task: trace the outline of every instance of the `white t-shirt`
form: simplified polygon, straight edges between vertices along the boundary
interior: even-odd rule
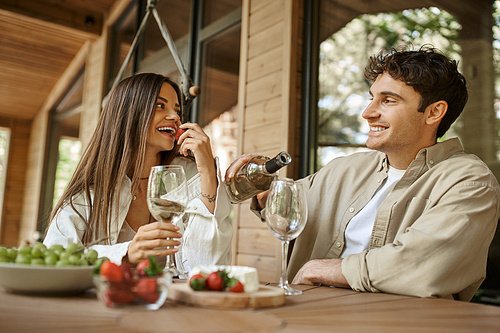
[[[389,166],[388,176],[380,186],[375,194],[365,207],[360,210],[351,220],[347,226],[345,233],[345,246],[340,258],[343,258],[351,254],[360,253],[365,250],[368,250],[373,227],[377,211],[381,204],[391,192],[397,183],[402,177],[406,170],[400,170]]]

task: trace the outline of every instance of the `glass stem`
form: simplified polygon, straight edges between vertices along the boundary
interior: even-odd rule
[[[166,262],[165,266],[166,268],[170,268],[174,266],[172,258],[173,256],[171,255],[167,255],[166,258]],[[167,246],[167,249],[173,248],[171,246]],[[170,238],[168,237],[165,239],[170,240]]]
[[[288,285],[287,274],[287,257],[289,245],[289,241],[283,241],[282,239],[282,258],[281,277],[281,282],[280,284],[284,287]]]
[[[175,267],[175,264],[173,259],[173,255],[167,255],[166,257],[165,268],[170,268]],[[162,222],[167,223],[171,223],[172,225],[172,221],[169,219],[165,220],[162,220]],[[165,248],[170,249],[172,248],[172,246],[168,246]],[[168,237],[167,236],[166,240],[170,240],[172,238]]]

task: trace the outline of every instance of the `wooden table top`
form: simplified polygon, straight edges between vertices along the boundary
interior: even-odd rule
[[[293,287],[303,290],[303,295],[287,296],[285,304],[279,307],[254,310],[220,310],[192,307],[168,300],[160,310],[153,311],[135,307],[121,308],[108,308],[97,299],[93,289],[81,295],[60,297],[48,296],[33,296],[8,293],[0,288],[0,332],[137,332],[273,332],[463,332],[500,332],[500,307],[439,299],[427,299],[387,294],[361,293],[346,289],[300,285]]]

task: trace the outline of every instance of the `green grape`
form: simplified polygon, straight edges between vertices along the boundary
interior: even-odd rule
[[[91,250],[87,250],[89,251],[85,254],[85,256],[89,263],[93,263],[97,260],[98,256],[98,252],[92,249]]]
[[[31,265],[45,265],[44,259],[40,258],[32,258],[31,261]]]
[[[79,266],[89,266],[89,262],[83,257],[81,257],[78,263]]]
[[[12,259],[11,259],[7,257],[0,257],[0,263],[11,263],[13,262]]]
[[[0,258],[3,257],[7,258],[8,257],[8,253],[7,248],[6,248],[2,246],[0,248]]]
[[[59,244],[52,245],[48,249],[46,245],[41,242],[36,242],[33,246],[25,245],[18,248],[9,248],[0,245],[0,263],[10,263],[14,262],[18,264],[33,265],[39,266],[43,265],[60,267],[71,266],[87,266],[91,265],[98,260],[98,255],[96,251],[88,249],[84,251],[84,246],[74,243],[69,243],[65,250],[65,247]]]
[[[59,256],[64,250],[64,247],[62,245],[58,244],[55,244],[53,245],[48,249],[52,251]]]
[[[21,246],[18,251],[19,254],[30,255],[31,255],[32,247],[29,245],[23,245],[25,246]]]
[[[43,253],[43,257],[45,258],[51,255],[55,255],[58,259],[59,257],[59,255],[58,254],[54,254],[56,253],[52,250],[48,249]]]
[[[59,258],[61,260],[68,260],[71,254],[72,253],[66,252],[68,251],[64,251],[60,253]]]
[[[69,256],[68,260],[69,264],[73,265],[77,265],[80,261],[80,256],[76,254],[73,254]]]
[[[56,264],[58,260],[58,256],[56,254],[52,253],[46,256],[44,261],[45,263],[45,265],[52,266],[56,265]]]
[[[33,246],[33,250],[31,251],[35,250],[39,251],[42,255],[42,257],[47,250],[48,250],[46,246],[42,243],[40,242],[36,242]]]
[[[7,251],[8,256],[13,262],[16,259],[18,252],[16,249],[12,248],[8,248]]]
[[[41,258],[43,257],[43,253],[41,248],[39,247],[33,247],[31,251],[31,257],[34,258]]]
[[[70,266],[70,265],[67,259],[62,259],[58,260],[55,266],[58,267],[63,267]]]
[[[66,252],[67,252],[71,253],[76,251],[80,248],[77,244],[73,243],[69,243],[66,248]]]
[[[47,249],[47,247],[41,242],[36,242],[33,246],[33,248],[38,248]]]
[[[20,264],[31,264],[31,258],[30,256],[26,254],[18,253],[17,257],[16,258],[15,263]]]

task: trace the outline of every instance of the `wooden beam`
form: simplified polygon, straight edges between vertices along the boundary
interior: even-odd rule
[[[103,23],[103,14],[101,13],[73,6],[68,6],[65,1],[57,0],[2,0],[0,3],[0,9],[18,13],[26,16],[53,23],[88,33],[94,38],[101,34]]]

